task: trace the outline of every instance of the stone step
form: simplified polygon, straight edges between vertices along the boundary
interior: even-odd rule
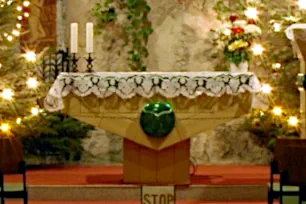
[[[29,186],[29,194],[30,200],[47,201],[60,200],[65,201],[69,201],[73,200],[78,201],[97,201],[101,200],[108,201],[131,201],[140,200],[141,196],[141,189],[139,186],[127,185],[98,185],[82,186],[84,185],[76,186],[68,186],[54,185],[50,186],[44,185],[40,186],[37,185],[33,186]],[[188,187],[178,187],[176,191],[176,199],[182,201],[186,200],[203,201],[254,201],[258,201],[267,200],[268,186],[266,185],[195,185]]]
[[[138,201],[30,201],[29,204],[140,204],[140,202]],[[244,202],[238,201],[230,201],[232,202],[226,201],[204,201],[206,202],[200,201],[177,201],[176,204],[265,204],[268,202],[264,201],[242,201]],[[23,204],[23,202],[21,201],[7,201],[6,204]]]

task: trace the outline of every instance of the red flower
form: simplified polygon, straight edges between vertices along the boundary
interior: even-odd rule
[[[256,24],[256,23],[254,19],[250,19],[248,22],[248,24]]]
[[[230,18],[231,21],[234,22],[238,19],[238,16],[236,15],[231,15]]]
[[[244,29],[241,27],[236,27],[232,29],[232,32],[235,34],[239,34],[244,32]]]

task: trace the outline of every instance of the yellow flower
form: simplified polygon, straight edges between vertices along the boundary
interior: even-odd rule
[[[245,48],[249,46],[249,43],[243,40],[238,40],[236,41],[235,41],[228,46],[229,51],[231,51],[231,52],[241,48]]]

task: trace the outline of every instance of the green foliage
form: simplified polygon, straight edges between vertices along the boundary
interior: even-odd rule
[[[40,118],[43,120],[43,127],[38,128],[37,130],[30,135],[23,135],[22,140],[24,145],[24,149],[26,156],[42,158],[46,158],[51,157],[55,158],[58,162],[71,161],[77,161],[81,159],[82,151],[83,153],[82,141],[87,135],[88,131],[92,130],[93,127],[82,123],[70,117],[68,117],[58,113],[48,113],[44,118]]]
[[[130,61],[129,65],[132,71],[146,71],[147,68],[144,60],[148,57],[149,53],[147,49],[148,37],[153,33],[153,29],[149,20],[148,15],[151,9],[146,0],[127,0],[121,1],[117,0],[108,0],[103,3],[105,4],[97,3],[93,10],[93,16],[97,18],[98,24],[98,30],[100,31],[108,24],[117,20],[118,11],[119,10],[111,6],[111,3],[118,3],[120,10],[126,10],[127,25],[122,25],[122,32],[118,36],[123,38],[125,42],[123,46],[131,45],[131,50],[128,51]]]
[[[245,61],[249,61],[250,60],[250,56],[249,52],[248,52],[244,50],[239,50],[232,52],[230,51],[226,48],[224,52],[225,56],[225,60],[228,61],[230,61],[238,65],[240,63]]]
[[[5,89],[11,89],[14,94],[10,101],[0,96],[0,124],[7,123],[12,129],[7,132],[0,131],[0,137],[10,135],[20,137],[24,144],[26,154],[45,158],[51,156],[56,157],[59,161],[68,160],[79,160],[83,150],[81,145],[81,141],[92,127],[83,124],[71,118],[58,114],[47,114],[42,111],[37,115],[32,115],[31,110],[33,108],[39,109],[42,100],[45,96],[50,86],[39,80],[39,87],[35,89],[31,89],[26,82],[31,77],[36,77],[36,65],[26,61],[22,55],[18,39],[14,39],[11,43],[1,37],[6,33],[10,33],[16,24],[16,14],[17,16],[16,3],[11,5],[0,8],[0,61],[1,65],[0,74],[0,94]],[[15,119],[21,118],[21,122],[19,125]]]
[[[14,8],[15,10],[14,4],[13,4],[0,8],[0,40],[2,45],[4,42],[2,38],[2,37],[4,33],[8,33],[13,29],[16,22],[15,23],[16,17],[16,13],[15,15]]]
[[[253,111],[255,112],[248,117],[247,117],[242,126],[242,129],[249,131],[256,135],[262,145],[267,147],[272,151],[274,150],[275,146],[276,139],[279,137],[299,137],[299,131],[297,128],[291,127],[288,125],[287,121],[280,117],[273,115],[271,112],[267,111],[266,112],[260,111]]]
[[[153,33],[153,29],[149,20],[148,19],[148,15],[150,8],[146,1],[147,0],[127,0],[127,4],[128,12],[127,14],[130,25],[125,27],[125,33],[131,37],[132,50],[129,51],[130,59],[133,63],[129,65],[133,71],[146,71],[146,66],[144,60],[149,55],[146,45],[148,41],[148,37]],[[130,42],[126,41],[126,45]]]
[[[104,3],[105,4],[97,3],[96,3],[93,9],[93,15],[98,21],[97,27],[103,29],[107,24],[116,20],[116,13],[115,8],[111,6],[111,2],[112,4],[113,0],[105,0]]]
[[[255,22],[262,29],[262,34],[258,42],[264,46],[265,50],[264,55],[259,57],[255,56],[251,58],[250,66],[257,76],[259,76],[262,82],[270,84],[273,88],[272,94],[266,97],[263,103],[267,102],[268,109],[264,111],[254,110],[247,118],[242,128],[253,133],[268,147],[272,150],[277,137],[294,137],[298,136],[300,131],[299,127],[295,128],[289,127],[287,121],[290,116],[299,116],[299,104],[300,106],[299,92],[296,86],[296,77],[299,72],[300,66],[300,62],[294,54],[291,42],[287,38],[284,31],[291,25],[295,23],[301,23],[306,22],[305,10],[299,9],[295,0],[277,0],[273,1],[265,0],[250,1],[242,0],[235,0],[233,4],[229,5],[227,1],[219,0],[215,4],[215,9],[218,15],[218,19],[223,21],[231,15],[235,14],[239,16],[244,15],[244,12],[248,6],[256,7],[259,11],[259,20]],[[271,112],[274,106],[280,106],[285,113],[281,116],[274,116]],[[275,32],[273,25],[278,22],[281,26],[280,32]],[[274,63],[280,63],[283,67],[279,69],[273,68]],[[246,2],[252,2],[251,4]]]
[[[29,132],[33,131],[30,126],[24,124],[19,126],[16,122],[17,117],[29,121],[33,119],[32,124],[34,127],[39,125],[40,121],[31,117],[31,108],[38,106],[37,101],[45,96],[47,88],[43,83],[35,90],[28,87],[26,83],[29,77],[35,77],[35,65],[26,61],[20,52],[18,39],[15,38],[11,43],[2,38],[5,32],[10,33],[16,24],[16,17],[17,13],[16,6],[13,2],[11,6],[5,6],[0,8],[0,29],[1,27],[0,36],[0,61],[1,65],[0,74],[0,93],[5,89],[11,89],[14,94],[11,100],[7,100],[1,97],[0,98],[0,124],[5,123],[10,125],[13,134],[17,135],[21,132]],[[7,134],[6,133],[0,132],[0,137]]]

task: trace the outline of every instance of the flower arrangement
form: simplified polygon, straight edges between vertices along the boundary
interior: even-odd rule
[[[250,48],[256,37],[261,34],[261,28],[256,25],[256,21],[252,19],[246,20],[241,19],[236,15],[231,15],[226,23],[224,23],[222,27],[216,31],[214,31],[217,35],[215,42],[218,47],[224,51],[225,60],[231,63],[238,65],[242,63],[250,60],[251,50]]]

